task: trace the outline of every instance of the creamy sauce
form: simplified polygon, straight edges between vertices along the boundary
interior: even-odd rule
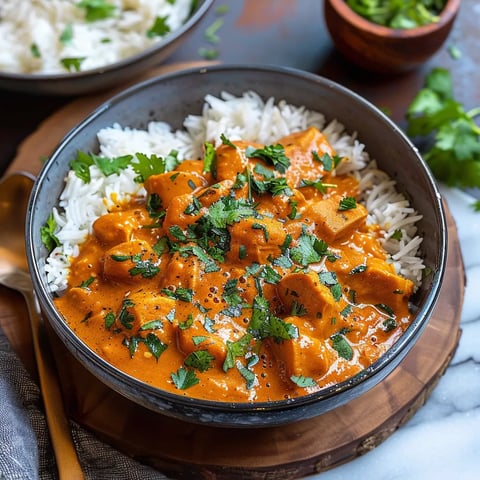
[[[93,233],[80,248],[80,254],[72,261],[67,292],[55,302],[75,333],[103,358],[125,372],[158,388],[193,397],[221,401],[266,401],[297,397],[348,379],[374,362],[395,342],[409,324],[408,300],[413,291],[413,282],[396,275],[381,246],[379,227],[366,225],[367,210],[355,200],[359,187],[354,177],[334,175],[335,153],[322,133],[313,128],[279,139],[275,152],[280,155],[279,163],[261,155],[270,147],[228,141],[216,149],[213,173],[205,173],[203,160],[187,160],[171,172],[150,176],[146,181],[147,199],[119,207],[95,221]]]

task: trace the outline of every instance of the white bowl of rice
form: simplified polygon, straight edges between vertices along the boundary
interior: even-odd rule
[[[166,75],[132,87],[99,108],[65,137],[39,174],[32,193],[27,224],[27,254],[36,292],[43,310],[56,334],[78,360],[109,387],[149,409],[188,421],[225,426],[271,426],[313,417],[335,408],[362,394],[380,382],[395,369],[413,346],[428,322],[436,302],[445,270],[447,233],[441,198],[432,176],[417,151],[398,127],[370,103],[340,85],[312,74],[288,68],[234,65],[194,69]],[[180,164],[187,159],[204,159],[206,144],[223,149],[233,148],[232,142],[241,141],[257,145],[275,145],[276,140],[311,128],[321,131],[340,159],[329,179],[352,178],[356,186],[356,201],[365,212],[365,228],[374,233],[393,274],[412,289],[407,300],[411,320],[371,364],[338,382],[317,382],[299,368],[300,374],[289,376],[296,385],[283,397],[265,398],[252,393],[261,382],[252,361],[268,334],[264,335],[246,355],[247,364],[238,350],[225,372],[237,369],[247,380],[247,385],[230,392],[224,387],[223,398],[188,395],[178,381],[182,372],[197,380],[190,385],[206,383],[217,377],[211,364],[203,369],[191,362],[171,367],[170,389],[159,387],[141,376],[119,367],[76,333],[69,319],[60,313],[57,302],[69,290],[70,267],[82,253],[82,246],[96,220],[133,199],[140,204],[147,198],[148,185],[139,180],[136,164],[140,158],[170,158],[172,151]],[[94,166],[87,166],[89,181],[81,180],[73,166],[81,150],[108,161],[127,157],[134,160],[114,173],[106,173]],[[345,349],[356,350],[348,327],[326,338],[328,354],[342,356],[333,362],[346,371],[358,355],[354,352],[346,361]],[[341,263],[341,256],[332,252],[321,261],[298,261],[289,267],[288,275],[332,275],[333,265]],[[275,338],[276,349],[297,337],[292,326],[304,312],[295,302],[295,312],[283,319],[267,314],[292,334],[287,340]],[[347,302],[340,316],[329,323],[341,322],[360,306],[361,301],[347,296],[348,287],[343,285],[335,300]],[[150,335],[150,351],[144,355],[159,365],[162,358],[157,340]],[[139,343],[148,343],[145,336],[123,341],[133,355]],[[194,319],[177,324],[180,342]],[[59,242],[46,249],[45,227]],[[265,234],[255,238],[268,241],[266,227],[255,223],[252,227]],[[367,262],[349,273],[363,274],[370,269]],[[254,286],[267,289],[265,276],[258,276]],[[316,185],[320,182],[303,180],[295,188]],[[245,302],[232,304],[247,311],[255,308]],[[255,222],[275,222],[276,218],[265,219],[257,212]],[[299,241],[312,238],[304,225]],[[203,332],[211,308],[203,308]],[[197,270],[192,270],[189,281],[200,282]],[[89,312],[81,322],[88,324],[96,316]],[[258,330],[237,326],[249,332],[251,341]],[[194,296],[184,301],[192,304],[204,302]],[[195,346],[206,338],[197,334],[194,338]],[[379,300],[376,310],[388,310]],[[126,298],[134,288],[130,283],[125,292]],[[273,268],[281,264],[267,258]],[[331,183],[320,189],[324,196]],[[317,246],[323,239],[317,238],[311,245]],[[183,235],[189,235],[194,230],[184,230]],[[299,253],[299,245],[289,251]],[[164,324],[172,320],[166,313]],[[354,315],[349,324],[354,331]],[[169,271],[160,264],[158,270]]]
[[[131,79],[163,61],[177,48],[187,35],[203,17],[213,2],[212,0],[80,0],[6,0],[0,4],[0,88],[35,94],[62,95],[76,95],[104,89]]]

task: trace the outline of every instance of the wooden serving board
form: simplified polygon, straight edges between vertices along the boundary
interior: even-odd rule
[[[382,382],[359,398],[320,417],[284,426],[258,429],[225,429],[187,423],[152,412],[126,399],[105,386],[82,367],[61,344],[48,326],[63,393],[70,417],[116,448],[174,478],[257,479],[289,479],[320,472],[350,460],[369,451],[385,440],[423,405],[452,358],[460,337],[460,323],[465,281],[461,251],[454,222],[447,209],[449,244],[447,269],[438,304],[428,325],[418,342],[396,370]],[[36,174],[40,168],[40,157],[49,155],[64,134],[114,92],[110,91],[98,95],[80,98],[53,114],[19,148],[18,154],[8,171],[24,170]],[[0,325],[27,368],[34,374],[35,370],[27,315],[20,296],[0,286]],[[192,65],[184,64],[154,69],[149,76]]]

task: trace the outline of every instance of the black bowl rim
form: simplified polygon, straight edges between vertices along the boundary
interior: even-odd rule
[[[30,74],[0,71],[0,79],[35,83],[40,81],[45,82],[52,81],[57,82],[75,79],[77,81],[83,78],[88,78],[123,69],[130,66],[133,70],[137,63],[161,50],[179,38],[195,26],[210,8],[213,4],[215,0],[202,0],[201,5],[195,5],[188,18],[181,26],[150,46],[134,54],[113,63],[87,70],[76,72],[70,72],[51,74],[34,73]]]
[[[97,365],[110,374],[113,379],[125,378],[166,402],[209,412],[225,412],[248,416],[260,412],[265,411],[272,412],[305,407],[316,402],[320,402],[379,376],[383,378],[390,373],[387,368],[396,357],[399,363],[412,347],[411,341],[418,338],[426,326],[440,294],[440,287],[446,268],[447,246],[447,231],[445,213],[441,199],[441,195],[433,176],[413,144],[398,126],[379,109],[357,93],[333,81],[315,74],[294,68],[270,65],[242,64],[230,64],[191,68],[161,75],[134,85],[117,94],[102,104],[67,134],[44,165],[35,182],[30,199],[26,227],[27,253],[29,265],[41,305],[52,315],[58,319],[61,327],[67,334],[77,352],[83,350],[89,352]],[[49,169],[69,141],[105,111],[129,97],[154,84],[193,74],[219,74],[229,71],[253,71],[299,77],[317,84],[326,89],[336,89],[353,100],[366,106],[400,136],[405,144],[417,158],[436,198],[436,208],[441,229],[440,236],[439,269],[433,273],[434,279],[423,305],[416,313],[416,317],[390,349],[371,365],[354,376],[342,382],[302,396],[289,399],[264,402],[225,402],[187,397],[159,389],[125,373],[110,364],[91,349],[76,336],[62,317],[55,309],[51,300],[52,295],[42,282],[33,242],[32,215],[41,184]]]

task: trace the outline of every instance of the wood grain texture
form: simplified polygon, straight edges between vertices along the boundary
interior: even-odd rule
[[[232,430],[191,424],[160,415],[141,407],[107,388],[81,366],[57,340],[52,330],[48,329],[69,415],[105,441],[135,458],[176,478],[235,479],[288,479],[323,471],[362,455],[384,441],[422,406],[450,362],[459,340],[465,279],[460,247],[454,222],[447,209],[449,240],[448,265],[439,300],[429,324],[415,346],[394,372],[378,385],[359,398],[333,411],[311,420],[273,428]],[[37,173],[40,167],[39,157],[49,154],[66,132],[113,92],[77,100],[57,112],[43,123],[34,134],[23,143],[9,171],[22,170]],[[20,297],[9,289],[0,288],[0,324],[29,371],[34,367],[27,318]],[[167,70],[163,67],[153,73],[162,73]]]

